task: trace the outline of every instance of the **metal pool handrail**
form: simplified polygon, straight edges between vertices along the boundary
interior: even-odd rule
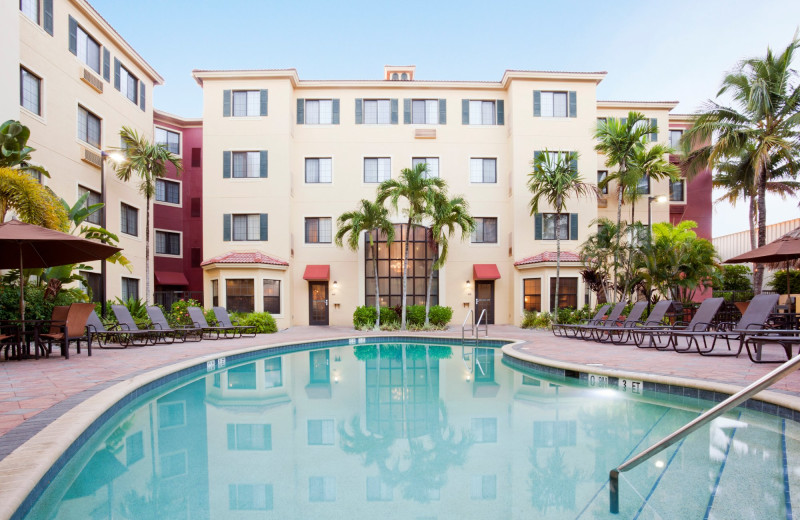
[[[470,309],[462,324],[462,345],[463,345],[465,338],[465,331],[467,326],[466,325],[469,319],[473,314],[473,309]],[[474,335],[475,329],[474,330],[474,325],[470,325],[471,334]]]
[[[799,368],[800,362],[800,355],[798,355],[717,405],[655,444],[610,471],[610,481],[609,485],[610,499],[610,512],[617,515],[619,511],[619,474],[634,468],[654,455],[680,440],[717,417],[740,404],[752,396],[787,376],[791,372]]]
[[[475,326],[475,335],[477,339],[479,337],[481,324],[484,318],[487,315],[485,307],[481,313],[479,317]],[[488,337],[488,316],[487,318],[487,322],[483,323],[485,335]]]

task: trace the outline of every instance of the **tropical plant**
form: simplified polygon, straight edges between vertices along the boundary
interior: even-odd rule
[[[784,294],[787,289],[787,270],[779,270],[774,272],[771,280],[769,281],[768,286],[771,290],[779,294]],[[800,293],[800,271],[796,270],[789,270],[789,286],[790,294],[796,294]]]
[[[23,170],[0,167],[0,222],[5,221],[7,212],[12,211],[23,222],[61,231],[65,231],[68,226],[68,217],[61,204],[59,199],[49,187],[44,186]]]
[[[378,271],[378,246],[372,231],[386,235],[387,243],[386,248],[390,247],[394,239],[394,228],[388,217],[388,210],[380,203],[375,203],[362,198],[359,210],[344,213],[337,218],[337,231],[335,242],[337,246],[342,247],[344,239],[348,235],[347,245],[353,252],[358,250],[360,237],[365,231],[369,238],[375,285],[375,313],[376,317],[375,327],[380,329],[380,301]]]
[[[730,301],[748,301],[752,298],[753,294],[751,282],[752,271],[748,266],[740,264],[735,265],[720,265],[715,268],[712,275],[711,284],[713,288],[713,296],[718,297],[723,297]]]
[[[560,227],[561,216],[567,207],[567,200],[573,195],[577,197],[586,196],[597,193],[597,189],[594,185],[586,183],[578,173],[577,168],[578,154],[574,152],[559,152],[551,153],[546,149],[536,155],[532,164],[534,170],[529,174],[528,183],[528,188],[532,195],[529,205],[531,216],[539,212],[541,200],[545,202],[556,212],[556,266],[555,305],[558,306],[560,275],[561,240]]]
[[[624,201],[631,203],[631,222],[635,222],[635,204],[645,193],[639,189],[639,180],[646,179],[658,181],[665,179],[676,180],[680,173],[680,168],[669,161],[666,157],[675,151],[671,147],[657,143],[649,147],[635,148],[629,167],[630,176],[634,182],[625,187]]]
[[[182,170],[182,163],[180,158],[173,154],[162,144],[152,144],[134,129],[124,126],[120,132],[123,147],[119,150],[125,155],[125,160],[117,164],[116,169],[117,177],[127,183],[134,175],[140,178],[139,190],[146,200],[145,241],[145,265],[146,269],[145,286],[145,302],[149,301],[150,295],[150,254],[151,200],[155,194],[156,180],[165,177],[167,170],[167,163],[173,164],[178,175]]]
[[[390,179],[381,183],[378,188],[377,203],[382,205],[388,198],[394,210],[398,211],[400,199],[404,199],[407,205],[404,211],[407,216],[407,225],[404,239],[404,252],[402,264],[402,282],[401,329],[406,330],[407,275],[409,252],[410,237],[413,231],[413,226],[417,225],[424,219],[429,201],[433,199],[431,192],[442,191],[447,187],[445,181],[437,177],[427,177],[427,163],[421,163],[410,169],[406,168],[401,171],[398,179]]]
[[[273,316],[268,312],[250,312],[252,313],[236,314],[237,324],[243,326],[255,327],[255,332],[258,334],[268,334],[277,332],[277,325]]]
[[[30,130],[24,125],[18,121],[9,120],[0,125],[0,168],[12,168],[21,170],[27,173],[36,173],[49,178],[49,173],[42,167],[29,164],[31,157],[31,153],[36,150],[26,144],[30,136]]]
[[[800,46],[798,33],[781,53],[776,55],[769,47],[765,57],[743,59],[736,68],[725,76],[716,97],[729,96],[734,103],[728,106],[709,99],[694,117],[693,126],[684,133],[681,144],[686,157],[687,173],[690,177],[707,168],[714,168],[730,158],[739,157],[750,146],[749,156],[753,164],[758,226],[757,246],[766,245],[766,198],[768,180],[774,177],[775,169],[781,169],[786,176],[795,177],[799,170],[800,143],[797,134],[800,123],[800,84],[797,80],[797,71],[791,67],[795,52]],[[763,265],[757,264],[754,276],[754,292],[760,294],[763,277]]]
[[[431,219],[430,238],[439,248],[438,257],[431,267],[427,285],[424,324],[429,326],[430,320],[430,302],[434,271],[441,269],[447,259],[449,250],[449,239],[455,232],[457,227],[460,231],[462,242],[474,231],[476,225],[475,220],[469,213],[468,202],[460,195],[449,200],[445,191],[431,191],[432,197],[427,208],[427,212]]]

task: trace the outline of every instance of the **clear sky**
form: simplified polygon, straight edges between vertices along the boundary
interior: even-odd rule
[[[679,100],[675,113],[693,113],[705,99],[714,98],[724,73],[734,67],[741,58],[764,55],[767,46],[783,51],[800,24],[800,0],[754,0],[592,1],[418,1],[393,2],[354,0],[346,2],[307,0],[139,0],[131,3],[114,0],[88,0],[165,79],[165,84],[154,90],[155,107],[185,117],[202,117],[202,91],[191,77],[191,69],[235,69],[296,68],[301,79],[381,79],[384,65],[416,65],[416,78],[428,80],[499,80],[506,69],[589,71],[608,71],[608,75],[598,88],[599,100]],[[715,206],[714,236],[747,229],[747,207],[741,203],[735,208]],[[768,223],[800,217],[797,201],[769,200]],[[795,66],[800,69],[800,55]]]

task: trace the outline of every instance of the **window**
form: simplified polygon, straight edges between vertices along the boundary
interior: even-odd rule
[[[389,501],[393,500],[393,487],[379,476],[366,477],[366,493],[367,501]]]
[[[99,43],[86,33],[79,25],[76,29],[77,43],[77,57],[85,64],[97,73],[100,74],[100,47]]]
[[[156,144],[160,144],[165,146],[167,150],[176,155],[180,155],[180,133],[157,127],[155,130],[155,140]]]
[[[139,300],[139,281],[138,279],[123,277],[121,284],[121,299],[126,301],[130,299]]]
[[[308,432],[308,445],[334,445],[334,423],[333,419],[327,419],[323,420],[308,420],[307,428]]]
[[[255,241],[260,240],[260,214],[244,214],[242,215],[232,215],[233,239],[235,241]]]
[[[172,232],[160,231],[156,230],[155,233],[156,244],[155,242],[155,253],[158,254],[173,255],[177,256],[181,255],[181,240],[180,233]]]
[[[100,148],[101,142],[101,119],[97,116],[79,105],[78,110],[78,138],[96,148]]]
[[[256,379],[256,363],[249,363],[247,364],[234,367],[228,370],[228,389],[243,390],[252,390],[256,389],[257,382]]]
[[[411,124],[439,124],[439,99],[434,99],[418,100],[414,99],[411,104]]]
[[[126,466],[130,467],[134,463],[144,458],[143,433],[144,432],[140,431],[126,437],[125,441],[126,459]]]
[[[160,179],[156,179],[156,191],[155,200],[158,202],[163,202],[173,204],[180,204],[180,183],[175,181]]]
[[[121,205],[121,232],[133,236],[138,236],[138,209],[123,203]]]
[[[261,114],[260,107],[260,102],[261,98],[260,91],[256,90],[250,91],[234,91],[232,94],[232,107],[233,116],[239,117],[250,116],[258,116]]]
[[[178,452],[162,455],[159,457],[160,467],[160,477],[165,479],[187,474],[187,452],[183,450]]]
[[[599,187],[600,183],[606,179],[608,175],[608,171],[604,170],[598,170],[597,175],[597,179],[598,185]],[[604,194],[608,194],[609,192],[607,184],[604,188],[600,188],[601,193]]]
[[[471,420],[471,431],[474,442],[479,443],[497,443],[497,418],[475,418]]]
[[[335,477],[309,477],[309,502],[330,502],[335,501],[336,497],[335,481]]]
[[[541,117],[568,117],[568,92],[555,92],[541,91]]]
[[[555,240],[557,231],[558,233],[558,238],[564,240],[569,239],[569,226],[570,214],[561,214],[557,222],[558,215],[554,213],[544,213],[542,216],[542,239],[547,240]]]
[[[558,308],[577,308],[577,277],[559,277],[559,303]],[[550,309],[554,309],[555,295],[555,290],[556,278],[552,277],[550,280]]]
[[[88,196],[85,202],[85,207],[87,208],[91,206],[102,202],[100,193],[85,187],[78,185],[79,198],[88,193]],[[102,208],[87,217],[86,221],[93,224],[100,225],[102,221],[102,212],[105,210]]]
[[[20,105],[27,110],[37,115],[41,115],[41,79],[26,69],[21,67],[20,70]]]
[[[267,424],[227,424],[227,444],[229,450],[268,451],[272,450],[271,429],[271,425]]]
[[[536,311],[538,312],[542,310],[541,305],[541,278],[530,278],[523,280],[523,306],[525,311],[532,312]]]
[[[496,117],[496,106],[494,101],[469,100],[469,118],[468,120],[470,125],[493,125],[497,124]]]
[[[439,157],[431,157],[423,158],[417,157],[412,159],[412,167],[415,167],[420,164],[427,164],[427,170],[425,174],[425,178],[437,178],[440,176],[439,171]]]
[[[232,152],[233,170],[233,178],[255,178],[260,177],[261,157],[261,152],[257,151],[251,151],[247,152]]]
[[[471,236],[471,243],[497,243],[497,218],[491,217],[476,217],[475,220],[476,226]]]
[[[650,194],[650,180],[649,176],[645,175],[638,180],[637,188],[636,189],[638,194],[643,195]]]
[[[363,120],[365,124],[392,124],[392,119],[391,100],[387,99],[382,99],[380,100],[364,100],[364,111]]]
[[[332,159],[328,158],[305,158],[305,183],[332,183]]]
[[[212,307],[213,306],[215,307],[219,305],[219,284],[218,280],[212,280],[211,283]]]
[[[98,273],[87,271],[80,271],[80,275],[86,280],[85,287],[88,294],[92,302],[99,302],[101,294],[101,275]]]
[[[264,378],[265,388],[274,388],[282,386],[282,357],[275,357],[273,358],[264,359]]]
[[[120,92],[131,101],[136,104],[138,101],[138,79],[129,72],[124,66],[120,66]]]
[[[263,310],[272,314],[280,314],[280,280],[263,280]]]
[[[273,510],[273,486],[268,484],[229,484],[229,510]]]
[[[226,307],[229,312],[239,312],[248,313],[254,311],[254,281],[251,279],[226,279]]]
[[[328,217],[329,218],[305,218],[305,243],[331,243],[332,235],[332,219]]]
[[[306,100],[305,103],[304,120],[305,124],[333,124],[333,100]]]
[[[496,498],[496,475],[473,475],[471,479],[471,483],[470,498],[474,500],[492,500]]]
[[[497,183],[496,166],[496,159],[492,158],[472,158],[470,161],[470,182],[475,183]]]
[[[542,447],[560,447],[575,446],[577,439],[577,421],[572,420],[570,421],[534,421],[533,428],[533,445],[535,448]]]
[[[676,181],[670,181],[669,188],[669,202],[685,202],[684,197],[685,179],[680,179]]]
[[[364,158],[364,183],[379,183],[391,178],[391,158]]]
[[[20,9],[22,13],[32,21],[38,25],[40,20],[39,1],[41,0],[20,0]]]
[[[683,134],[683,130],[670,130],[669,132],[670,146],[675,149],[678,149],[680,140]]]

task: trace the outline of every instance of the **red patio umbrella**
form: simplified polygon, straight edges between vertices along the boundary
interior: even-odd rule
[[[790,294],[790,286],[789,269],[791,261],[800,259],[800,226],[774,241],[761,247],[752,250],[748,252],[726,260],[724,263],[758,263],[773,264],[773,266],[778,266],[784,262],[787,272],[787,294]]]

